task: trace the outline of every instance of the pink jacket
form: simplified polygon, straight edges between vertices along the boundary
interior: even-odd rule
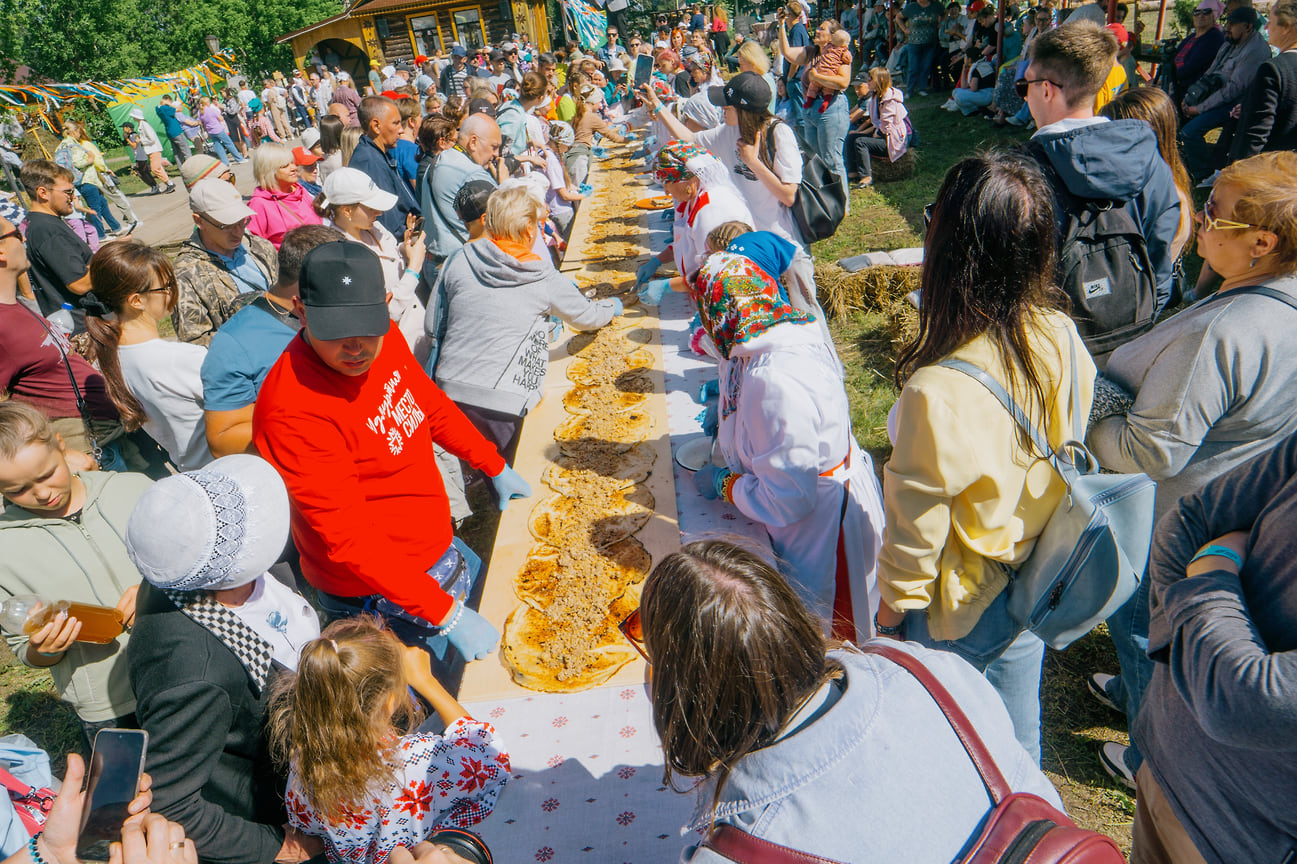
[[[889,161],[894,162],[902,156],[908,148],[907,140],[911,127],[908,120],[908,112],[904,104],[902,93],[895,88],[890,88],[880,97],[870,97],[867,104],[870,120],[887,140]]]
[[[323,220],[312,208],[312,200],[304,188],[299,185],[290,193],[270,192],[258,187],[247,205],[255,212],[248,226],[250,232],[267,240],[278,249],[286,232],[305,224],[322,224]]]

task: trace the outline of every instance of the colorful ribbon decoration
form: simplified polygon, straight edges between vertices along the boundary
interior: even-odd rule
[[[0,107],[20,107],[37,106],[41,114],[61,108],[65,102],[82,99],[103,103],[129,101],[136,97],[147,95],[159,87],[194,86],[210,90],[217,78],[235,74],[233,51],[226,50],[193,67],[159,76],[150,76],[106,82],[85,82],[77,84],[60,84],[0,85]]]

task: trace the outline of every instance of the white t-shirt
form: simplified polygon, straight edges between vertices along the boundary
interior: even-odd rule
[[[257,98],[256,92],[246,87],[238,92],[238,98],[245,108],[246,108],[253,99]]]
[[[203,402],[203,390],[200,371],[208,350],[203,346],[154,338],[144,343],[120,346],[118,353],[123,378],[128,388],[142,404],[148,417],[142,426],[167,452],[174,463],[183,471],[198,469],[213,460],[206,441]]]
[[[228,608],[246,624],[270,644],[274,660],[292,671],[296,671],[302,646],[320,636],[319,618],[306,600],[268,574],[263,574],[256,579],[252,594],[241,606]]]
[[[559,196],[558,192],[568,186],[562,163],[553,151],[545,149],[546,165],[546,176],[549,182],[550,188],[546,198],[546,204],[552,213],[564,222],[573,210],[572,204],[566,201]]]
[[[770,231],[803,248],[802,238],[790,209],[775,197],[766,186],[738,157],[737,150],[739,131],[737,126],[722,126],[694,134],[696,144],[707,149],[730,169],[733,181],[744,197],[755,220],[754,229]],[[803,160],[793,132],[786,123],[778,123],[774,132],[776,145],[773,172],[785,183],[800,182],[802,178]]]

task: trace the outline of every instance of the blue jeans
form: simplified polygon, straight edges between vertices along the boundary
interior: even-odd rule
[[[1132,730],[1131,745],[1124,759],[1133,773],[1139,770],[1143,758],[1133,734],[1134,723],[1145,691],[1151,680],[1155,665],[1147,656],[1149,624],[1149,580],[1146,572],[1133,596],[1106,621],[1118,658],[1121,674],[1108,685],[1107,696],[1125,712]]]
[[[294,110],[298,118],[301,122],[303,130],[307,128],[311,128],[313,124],[312,124],[309,113],[306,107],[301,105],[294,105]]]
[[[209,132],[209,138],[219,160],[223,163],[228,165],[231,159],[237,162],[243,160],[238,154],[233,142],[227,133],[219,132]]]
[[[908,44],[906,97],[911,97],[928,88],[932,69],[936,58],[939,45],[934,42],[929,44],[922,45]]]
[[[98,187],[90,183],[84,183],[75,187],[87,204],[107,228],[108,232],[115,232],[121,229],[120,222],[114,217],[102,192]]]
[[[810,150],[820,155],[834,172],[846,182],[846,172],[844,155],[846,138],[849,125],[849,117],[846,98],[839,93],[822,113],[814,105],[804,113],[804,123],[807,143]]]
[[[804,95],[799,71],[789,75],[786,84],[786,89],[788,96],[788,116],[787,121],[801,141],[810,142],[810,133],[808,127],[809,121],[802,106]]]
[[[952,94],[952,98],[965,116],[973,115],[979,109],[990,105],[994,94],[994,89],[987,87],[975,91],[965,88],[956,88]]]
[[[958,640],[944,641],[932,639],[927,630],[927,614],[923,611],[908,613],[904,623],[905,639],[937,649],[956,653],[982,672],[1000,696],[1014,725],[1015,736],[1038,766],[1040,762],[1040,686],[1045,644],[1033,632],[1023,630],[1007,613],[1007,594],[1002,592],[982,614],[972,632]]]
[[[1194,180],[1200,180],[1210,175],[1214,169],[1211,163],[1212,145],[1206,142],[1205,137],[1210,130],[1224,126],[1229,116],[1230,106],[1226,105],[1208,110],[1192,118],[1181,128],[1179,136],[1183,151],[1187,170]]]

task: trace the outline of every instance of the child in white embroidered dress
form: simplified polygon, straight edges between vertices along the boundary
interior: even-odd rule
[[[471,718],[429,671],[429,656],[423,649],[404,646],[375,619],[364,616],[334,623],[303,649],[296,676],[276,696],[271,719],[271,736],[276,755],[290,764],[286,803],[290,824],[305,833],[323,837],[330,864],[384,864],[395,846],[413,846],[439,827],[470,827],[489,815],[510,775],[508,756],[491,725]],[[417,730],[423,710],[406,689],[412,688],[429,703],[446,727],[441,735]]]

